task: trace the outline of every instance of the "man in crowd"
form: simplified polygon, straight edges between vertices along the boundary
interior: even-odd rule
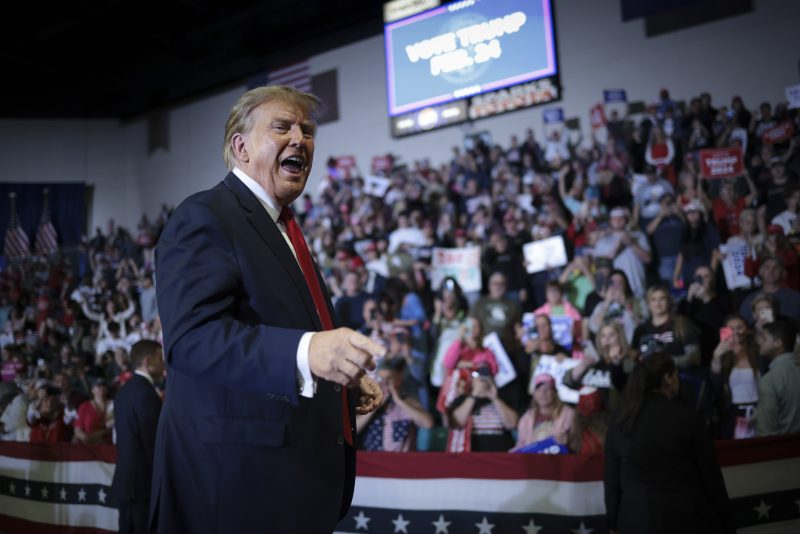
[[[348,327],[357,330],[364,326],[363,309],[365,303],[369,295],[363,291],[363,285],[358,272],[349,271],[345,274],[342,286],[343,294],[336,300],[335,309],[340,320]]]
[[[661,176],[659,171],[654,165],[648,164],[645,168],[646,181],[640,185],[636,192],[634,200],[634,210],[633,221],[642,228],[646,228],[649,222],[656,217],[662,209],[661,202],[665,194],[670,194],[674,197],[674,191],[672,185],[665,179]]]
[[[133,377],[125,384],[115,397],[115,421],[117,452],[117,460],[112,487],[119,511],[119,532],[123,534],[148,533],[148,517],[156,433],[161,405],[161,398],[155,386],[162,380],[164,372],[163,350],[157,342],[143,339],[132,346],[130,358],[134,373]]]
[[[478,319],[481,325],[481,330],[487,335],[493,332],[497,333],[506,351],[510,355],[515,354],[517,349],[516,334],[516,329],[521,320],[520,306],[517,302],[506,297],[507,287],[507,281],[505,275],[501,272],[494,272],[489,278],[489,294],[480,298],[472,307],[470,314]]]
[[[790,320],[779,320],[765,325],[758,341],[760,354],[770,362],[768,371],[759,382],[758,391],[758,405],[756,434],[760,436],[796,433],[800,432],[800,368],[793,352],[797,334],[797,330]]]
[[[774,297],[778,303],[780,315],[800,322],[800,293],[781,285],[784,279],[784,268],[783,261],[779,258],[774,256],[765,259],[761,264],[759,270],[759,275],[762,281],[761,291],[753,292],[744,299],[740,307],[740,313],[751,325],[757,319],[752,315],[751,303],[756,296],[763,293]]]
[[[632,231],[627,229],[629,214],[627,208],[615,208],[609,213],[610,232],[599,238],[595,246],[595,257],[606,257],[612,260],[614,267],[623,271],[626,275],[632,291],[639,298],[643,297],[646,289],[646,276],[645,265],[649,263],[651,258],[649,245],[644,234],[638,230]]]
[[[349,328],[334,328],[331,302],[289,204],[302,195],[312,166],[316,129],[315,116],[321,102],[315,97],[284,86],[259,87],[244,94],[233,107],[225,128],[224,160],[231,171],[218,186],[189,197],[173,212],[156,248],[157,304],[162,321],[170,387],[161,413],[155,452],[151,520],[159,533],[190,532],[217,532],[330,533],[349,508],[355,477],[355,450],[353,443],[355,413],[367,413],[381,404],[380,387],[363,373],[374,368],[373,355],[384,355],[384,347]]]

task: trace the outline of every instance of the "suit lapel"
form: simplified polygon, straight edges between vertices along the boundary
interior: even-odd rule
[[[256,197],[241,181],[235,174],[229,173],[224,180],[224,184],[232,191],[245,211],[245,216],[262,239],[270,248],[286,271],[296,288],[307,311],[317,330],[322,330],[322,326],[305,279],[298,263],[280,231]]]

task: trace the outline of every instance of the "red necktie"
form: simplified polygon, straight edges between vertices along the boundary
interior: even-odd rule
[[[288,237],[295,251],[297,260],[301,268],[324,330],[330,330],[334,328],[325,297],[319,282],[313,262],[301,229],[295,219],[291,208],[284,206],[278,219],[285,224]],[[347,397],[347,387],[342,387],[342,413],[344,432],[344,437],[348,444],[353,445],[353,441]]]

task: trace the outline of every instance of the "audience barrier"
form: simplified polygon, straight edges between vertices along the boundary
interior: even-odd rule
[[[606,532],[602,483],[603,457],[574,455],[554,456],[496,453],[451,454],[437,453],[359,453],[358,475],[352,509],[338,526],[338,533],[373,533],[496,534],[513,533],[538,534],[561,533],[598,534]],[[115,447],[71,444],[46,445],[0,441],[0,533],[103,533],[116,531],[117,516],[110,490],[116,456]],[[718,442],[717,448],[739,533],[800,533],[800,435]]]

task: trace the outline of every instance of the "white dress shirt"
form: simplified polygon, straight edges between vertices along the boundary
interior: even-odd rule
[[[279,221],[280,209],[274,199],[270,198],[264,188],[240,169],[234,167],[233,172],[240,180],[257,198],[279,230],[296,259],[296,252],[287,233],[284,223]],[[296,359],[301,397],[313,398],[316,388],[316,382],[309,368],[309,354],[310,342],[314,332],[306,332],[301,338],[297,348]]]

